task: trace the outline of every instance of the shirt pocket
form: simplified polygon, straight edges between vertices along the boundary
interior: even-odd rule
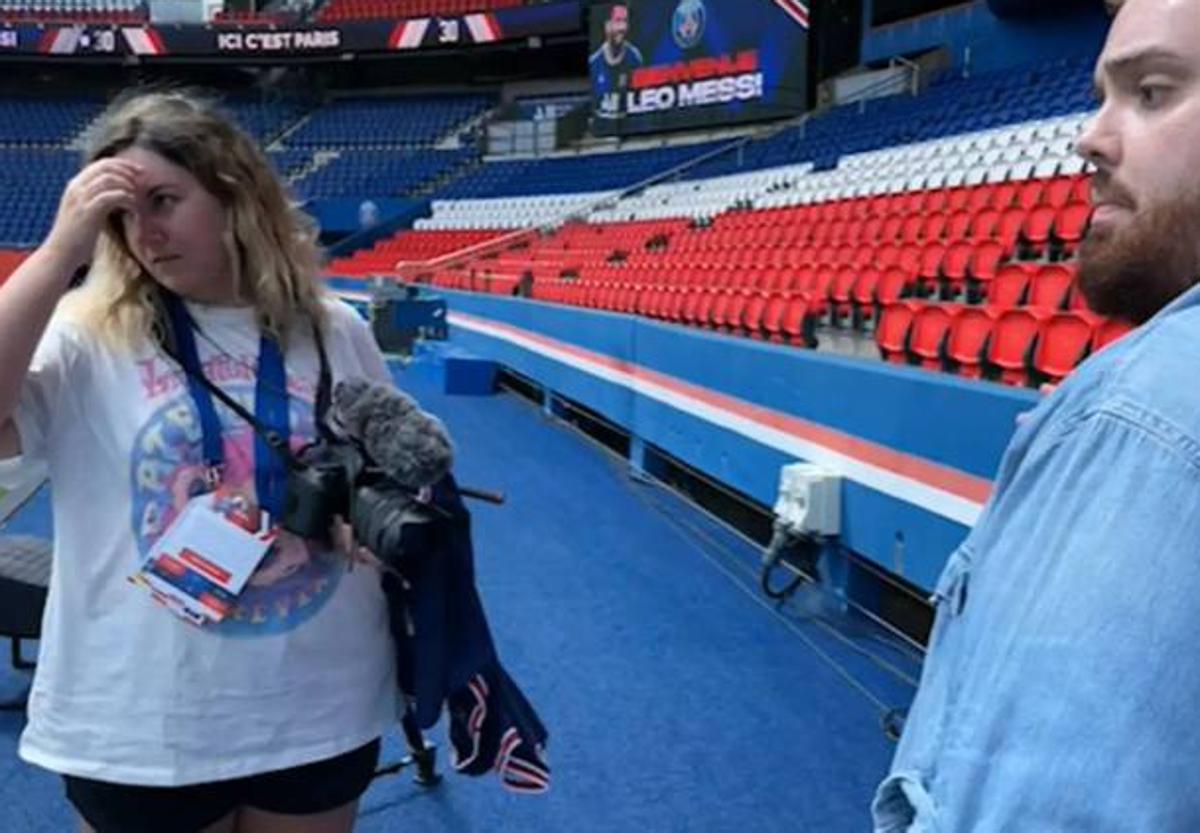
[[[939,833],[937,808],[922,777],[914,771],[902,771],[891,774],[879,787],[872,805],[872,813],[874,824],[874,833]]]
[[[935,624],[929,640],[927,655],[932,653],[944,637],[944,631],[965,612],[970,590],[972,571],[975,561],[973,548],[968,544],[963,544],[948,559],[929,600],[936,610]]]

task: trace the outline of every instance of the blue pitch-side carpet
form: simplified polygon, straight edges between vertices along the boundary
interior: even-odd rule
[[[551,791],[539,797],[504,792],[494,775],[472,780],[447,772],[443,785],[428,793],[413,785],[407,773],[377,780],[361,802],[361,833],[444,831],[809,831],[824,833],[868,830],[868,803],[893,749],[879,727],[882,708],[907,705],[919,669],[913,658],[868,624],[846,617],[818,591],[805,590],[783,610],[773,609],[756,589],[757,551],[665,490],[629,479],[624,464],[514,395],[480,398],[443,396],[418,374],[397,371],[398,382],[444,419],[457,441],[459,481],[508,493],[505,507],[474,504],[478,583],[505,664],[532,701],[550,730]],[[14,753],[23,718],[0,714],[0,832],[65,831],[72,823],[56,777],[21,763]],[[9,532],[44,524],[45,503],[37,503]],[[0,672],[0,697],[21,690],[21,674]],[[404,754],[397,736],[385,745],[385,764]],[[448,769],[440,726],[430,736],[441,748],[440,768]]]

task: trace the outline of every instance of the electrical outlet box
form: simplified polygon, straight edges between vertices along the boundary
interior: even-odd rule
[[[774,509],[776,517],[791,533],[824,536],[836,536],[840,534],[840,505],[841,477],[826,468],[810,463],[795,463],[782,467],[781,472],[778,497]]]

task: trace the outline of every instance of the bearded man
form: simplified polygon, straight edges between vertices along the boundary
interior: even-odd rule
[[[1077,146],[1094,168],[1094,214],[1080,254],[1080,285],[1095,311],[1129,319],[1141,327],[1086,362],[1020,425],[1002,462],[990,501],[965,542],[950,558],[933,595],[938,610],[922,678],[889,774],[880,786],[872,808],[876,833],[987,833],[1041,831],[1172,833],[1200,829],[1200,797],[1195,774],[1200,755],[1200,650],[1200,387],[1192,377],[1200,367],[1200,30],[1200,0],[1127,0],[1117,13],[1095,73],[1100,108]]]

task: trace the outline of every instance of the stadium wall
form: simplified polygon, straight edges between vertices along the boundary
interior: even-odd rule
[[[649,444],[768,506],[774,503],[780,466],[800,459],[823,463],[844,475],[842,541],[847,548],[922,588],[931,588],[944,562],[977,517],[1019,413],[1034,406],[1036,394],[919,370],[728,337],[611,313],[567,308],[531,301],[447,292],[454,343],[497,361],[543,386],[548,392],[580,403],[629,431],[636,441]]]

